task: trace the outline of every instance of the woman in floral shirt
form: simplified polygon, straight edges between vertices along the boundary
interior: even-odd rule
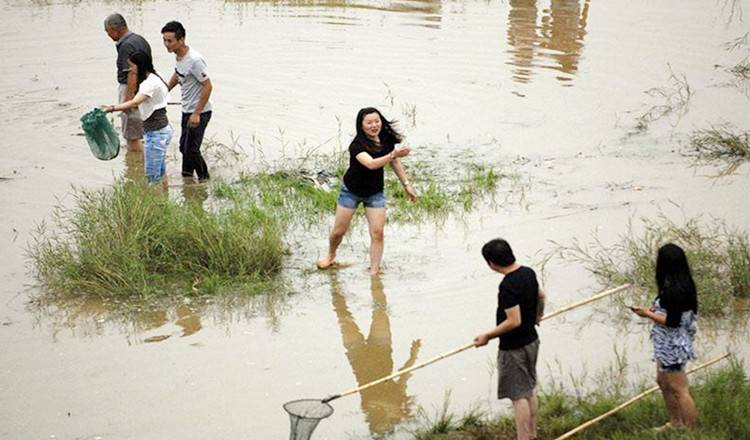
[[[696,289],[684,251],[679,246],[669,243],[659,249],[656,265],[656,282],[658,289],[658,296],[651,307],[630,307],[637,315],[651,319],[654,323],[651,335],[654,346],[654,358],[657,363],[657,382],[662,392],[669,417],[668,423],[655,429],[661,431],[675,427],[686,427],[691,428],[695,425],[697,417],[695,404],[689,392],[685,368],[687,362],[696,358],[693,342],[697,329],[696,322],[698,305]]]

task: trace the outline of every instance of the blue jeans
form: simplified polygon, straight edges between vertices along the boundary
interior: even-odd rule
[[[173,132],[172,125],[168,125],[158,130],[144,132],[144,151],[145,173],[147,179],[149,183],[154,183],[159,181],[166,173],[166,156],[167,148],[172,137]]]

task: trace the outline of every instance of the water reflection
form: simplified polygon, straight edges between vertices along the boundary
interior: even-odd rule
[[[407,0],[383,2],[368,0],[269,0],[265,1],[247,0],[225,0],[226,4],[247,5],[254,7],[258,5],[267,4],[276,7],[283,7],[287,13],[298,17],[305,16],[304,8],[329,9],[337,9],[341,10],[352,9],[361,9],[414,14],[421,22],[423,27],[438,28],[442,17],[442,0]],[[324,22],[335,24],[353,24],[350,20],[343,17],[325,16]]]
[[[130,182],[134,182],[142,180],[145,174],[144,167],[144,157],[143,152],[137,151],[126,150],[125,159],[125,179]]]
[[[371,291],[373,306],[369,333],[367,337],[362,333],[347,305],[346,298],[342,292],[336,273],[332,272],[331,277],[332,303],[338,318],[346,354],[359,386],[369,383],[415,364],[420,346],[420,341],[416,340],[411,343],[409,358],[399,370],[393,370],[394,363],[392,357],[392,340],[385,293],[380,277],[372,277]],[[398,423],[410,416],[412,400],[406,390],[410,374],[408,373],[394,379],[361,391],[361,405],[372,434],[382,436],[392,432]]]
[[[226,324],[264,317],[272,331],[278,330],[281,316],[289,310],[288,296],[280,293],[270,292],[250,297],[240,294],[227,294],[216,297],[187,298],[178,298],[148,305],[138,302],[134,304],[112,300],[62,298],[52,299],[42,296],[31,299],[29,309],[35,316],[38,326],[49,326],[53,340],[57,341],[61,333],[67,332],[76,337],[87,337],[100,336],[110,333],[114,330],[124,334],[130,345],[159,342],[175,337],[180,338],[194,335],[202,330],[207,319],[214,324]]]
[[[583,47],[583,40],[586,33],[587,18],[589,9],[589,0],[585,0],[582,7],[580,0],[551,0],[549,9],[539,9],[537,0],[511,0],[508,24],[508,42],[510,47],[511,60],[507,63],[515,67],[512,71],[513,80],[522,83],[529,83],[534,75],[537,67],[556,70],[564,74],[556,76],[559,81],[570,81],[577,70]]]

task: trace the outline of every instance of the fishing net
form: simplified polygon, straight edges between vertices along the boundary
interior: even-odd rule
[[[106,114],[101,108],[96,108],[81,117],[82,127],[91,150],[95,157],[101,160],[110,160],[116,157],[119,152],[120,145],[118,136],[109,120],[107,119]]]
[[[290,440],[309,440],[312,433],[318,424],[320,420],[329,416],[334,412],[333,407],[327,403],[325,403],[319,399],[301,399],[285,403],[282,407],[289,413],[291,426]]]

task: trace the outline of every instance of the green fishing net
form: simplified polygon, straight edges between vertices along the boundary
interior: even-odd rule
[[[118,155],[120,147],[119,138],[112,125],[107,118],[105,112],[100,108],[96,108],[81,117],[82,127],[91,150],[95,157],[102,160],[110,160],[114,158]]]

